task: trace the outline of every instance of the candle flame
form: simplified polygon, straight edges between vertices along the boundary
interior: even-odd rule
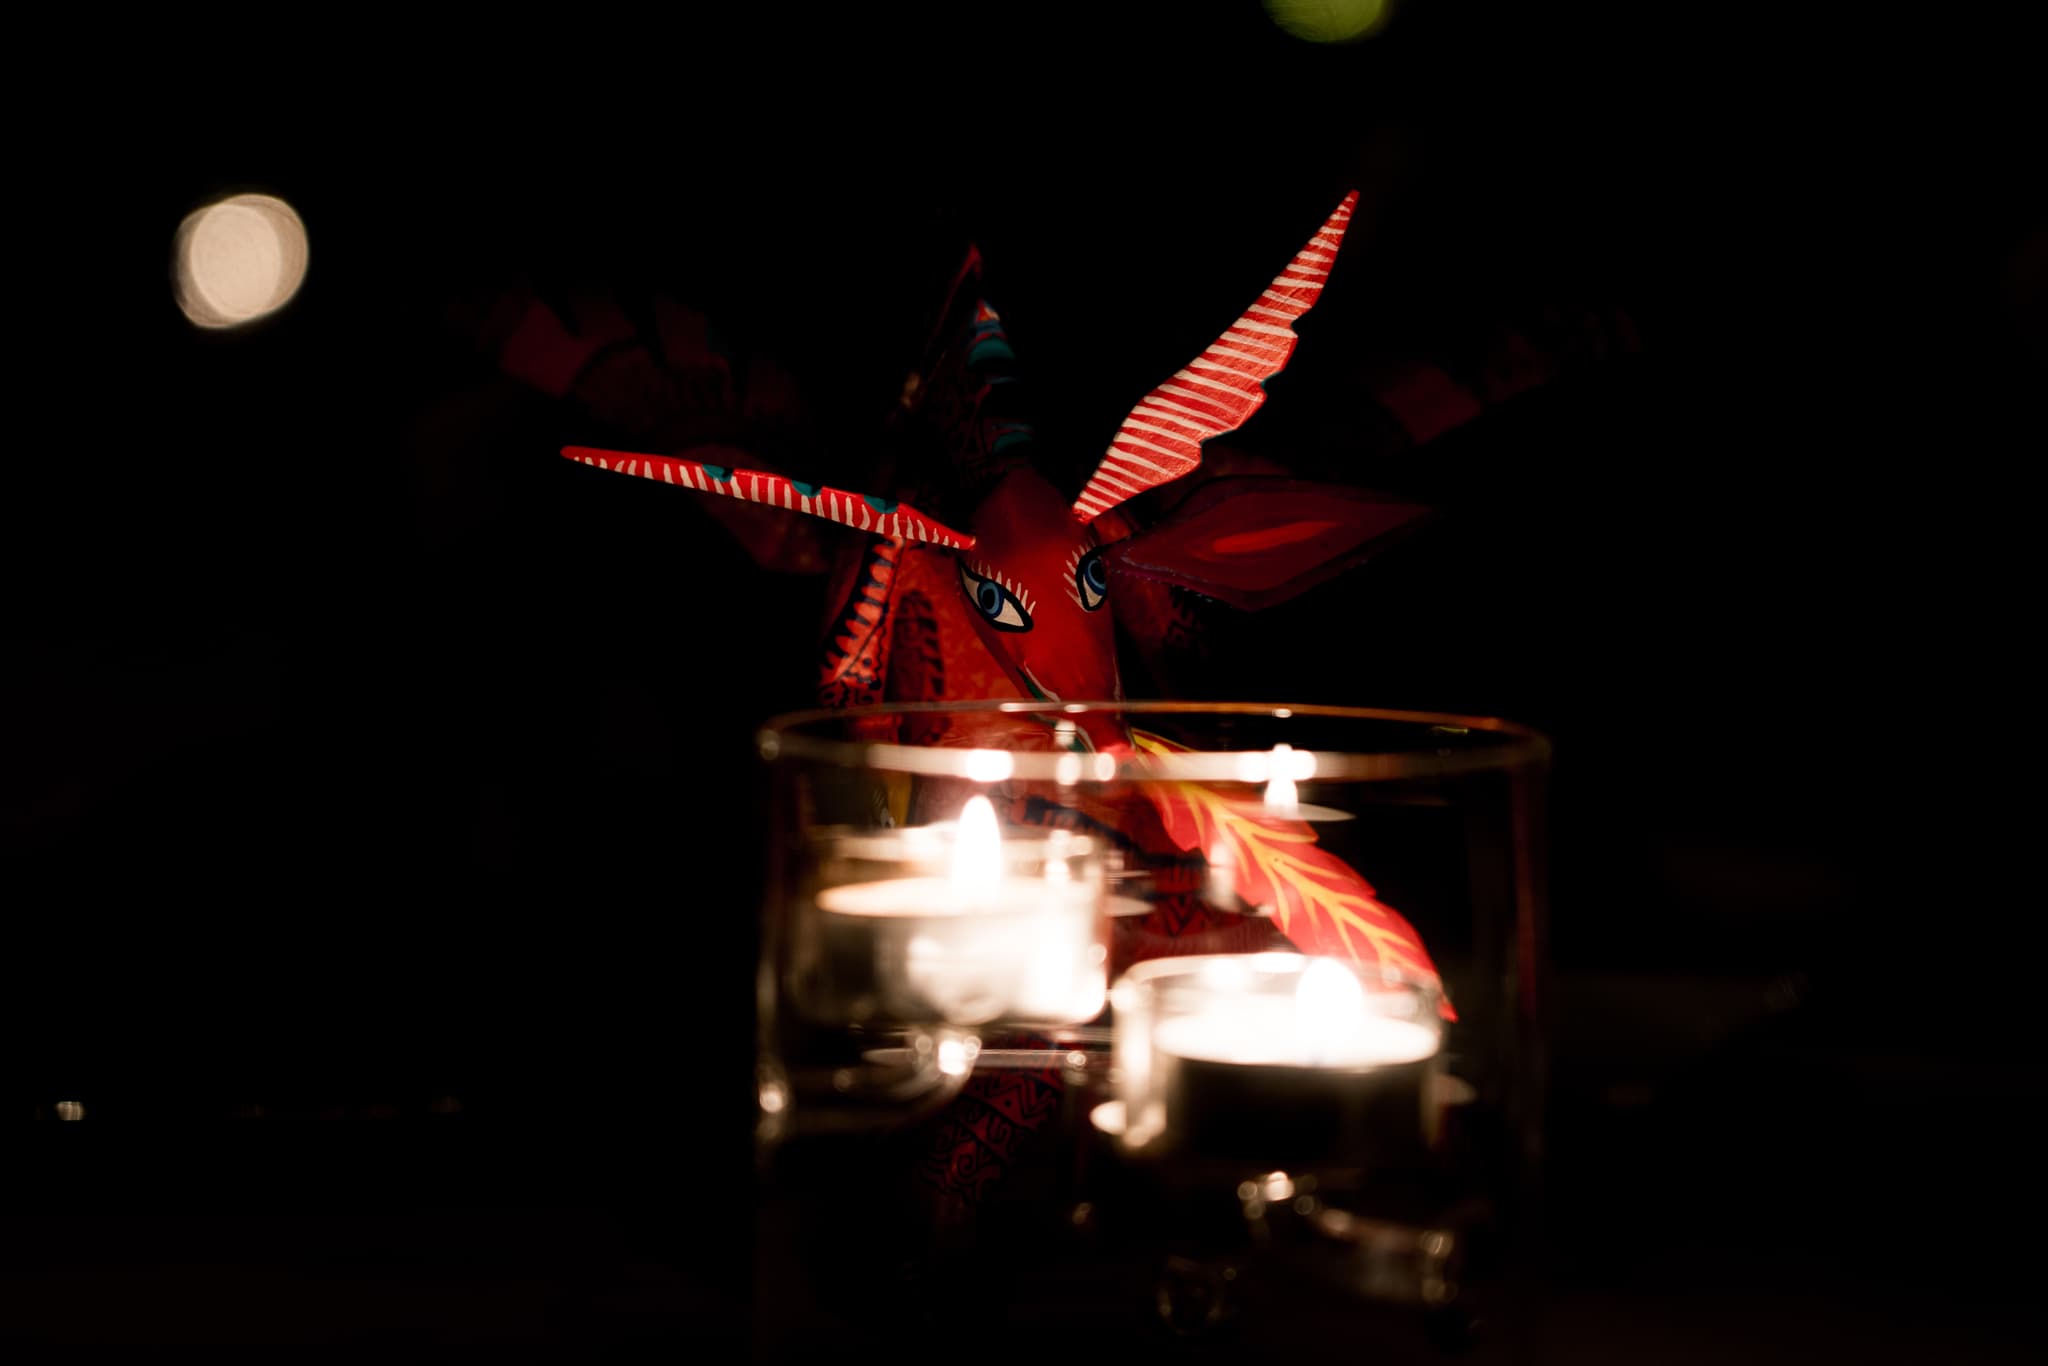
[[[1295,1026],[1306,1056],[1317,1062],[1324,1061],[1333,1045],[1358,1033],[1368,1012],[1364,989],[1353,972],[1342,963],[1332,959],[1314,959],[1303,972],[1295,991]]]
[[[959,1037],[948,1036],[939,1040],[936,1053],[936,1060],[939,1071],[946,1076],[963,1076],[970,1072],[979,1051],[979,1040],[973,1036]]]
[[[1264,807],[1269,816],[1292,818],[1299,815],[1297,787],[1294,774],[1296,770],[1291,746],[1279,743],[1272,750],[1269,774],[1264,795]]]
[[[959,820],[957,837],[951,854],[950,875],[954,889],[975,900],[992,900],[1002,880],[1003,868],[1002,842],[993,805],[986,796],[977,795],[966,803]]]

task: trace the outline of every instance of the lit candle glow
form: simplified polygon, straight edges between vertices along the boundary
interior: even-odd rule
[[[935,1023],[978,1025],[1001,1019],[1042,1023],[1079,1023],[1100,1014],[1107,991],[1102,882],[1085,858],[1090,848],[1066,832],[1004,838],[987,797],[970,798],[959,821],[941,836],[945,876],[903,876],[829,886],[817,894],[820,966],[802,994],[816,1017],[842,1023]],[[931,866],[934,832],[928,828],[898,832],[899,867]]]
[[[1440,1024],[1413,991],[1376,991],[1343,962],[1280,954],[1141,965],[1118,989],[1117,1050],[1125,1085],[1126,1142],[1135,1149],[1185,1153],[1222,1160],[1358,1162],[1419,1154],[1427,1137],[1441,1042]]]

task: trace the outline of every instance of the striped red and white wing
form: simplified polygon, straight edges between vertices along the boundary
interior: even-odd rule
[[[1122,423],[1097,470],[1074,504],[1073,515],[1084,523],[1145,490],[1183,476],[1199,466],[1201,443],[1239,428],[1265,401],[1262,383],[1283,370],[1298,339],[1290,326],[1317,302],[1359,196],[1353,190],[1277,278],[1229,329],[1187,366],[1149,393]]]
[[[971,548],[975,538],[953,530],[908,505],[883,498],[797,481],[778,474],[727,467],[686,458],[572,446],[562,449],[564,457],[604,469],[828,519],[863,531],[957,549]]]

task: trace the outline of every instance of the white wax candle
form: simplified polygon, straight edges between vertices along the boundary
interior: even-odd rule
[[[1428,992],[1360,976],[1355,966],[1340,960],[1283,954],[1203,956],[1138,964],[1118,987],[1117,1060],[1126,1107],[1125,1148],[1152,1156],[1185,1155],[1199,1161],[1262,1163],[1270,1169],[1304,1163],[1393,1167],[1416,1160],[1422,1149],[1424,1104],[1439,1064],[1442,1037]]]
[[[1019,876],[976,889],[970,898],[949,878],[907,878],[846,885],[823,890],[816,901],[834,938],[857,936],[868,944],[854,955],[869,962],[883,1013],[903,1018],[938,1018],[956,1024],[978,1024],[1002,1018],[1070,1024],[1099,1014],[1106,989],[1106,957],[1098,927],[1099,887],[1087,881],[1058,882]]]
[[[814,1003],[824,1019],[839,1011],[851,1022],[943,1022],[969,1026],[997,1020],[1053,1024],[1074,1024],[1099,1015],[1107,992],[1102,887],[1094,868],[1077,877],[1068,860],[1087,852],[1087,844],[1060,830],[1040,838],[1002,837],[993,806],[985,796],[975,796],[952,826],[922,827],[849,841],[848,852],[870,862],[890,860],[903,870],[945,866],[947,875],[903,876],[827,887],[816,896],[822,965]]]
[[[1191,1013],[1159,1020],[1152,1031],[1158,1109],[1150,1124],[1164,1131],[1165,1147],[1210,1159],[1255,1159],[1277,1167],[1302,1162],[1402,1161],[1421,1150],[1429,1082],[1440,1046],[1437,1030],[1416,1021],[1360,1012],[1336,1027],[1319,1027],[1295,998],[1277,996],[1213,999]]]

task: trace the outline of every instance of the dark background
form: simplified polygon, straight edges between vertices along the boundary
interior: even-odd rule
[[[2040,1212],[2021,1116],[2043,1090],[2027,991],[2032,902],[1993,873],[2029,840],[2022,487],[2044,438],[2042,176],[2010,35],[1691,7],[1682,19],[1417,0],[1370,43],[1319,50],[1277,34],[1256,6],[937,10],[482,31],[461,44],[360,30],[170,44],[78,70],[36,115],[16,186],[4,654],[0,1339],[724,1344],[744,1334],[748,923],[759,842],[747,738],[755,721],[808,700],[822,585],[760,571],[707,517],[554,458],[577,420],[499,378],[450,321],[518,279],[678,292],[794,372],[812,401],[821,462],[871,440],[959,246],[978,237],[1020,354],[1077,450],[1217,330],[1350,186],[1368,194],[1326,302],[1243,444],[1388,488],[1444,511],[1432,533],[1270,616],[1237,622],[1206,686],[1225,693],[1509,715],[1553,734],[1553,954],[1559,982],[1551,1352],[1635,1355],[1697,1355],[1992,1351],[2032,1335],[2015,1295]],[[1442,357],[1545,310],[1621,310],[1643,338],[1421,448],[1391,446],[1343,380],[1369,358]],[[166,268],[178,220],[213,196],[249,188],[283,195],[309,224],[312,271],[284,313],[238,333],[200,334],[174,308]],[[1291,643],[1348,639],[1364,667]]]

